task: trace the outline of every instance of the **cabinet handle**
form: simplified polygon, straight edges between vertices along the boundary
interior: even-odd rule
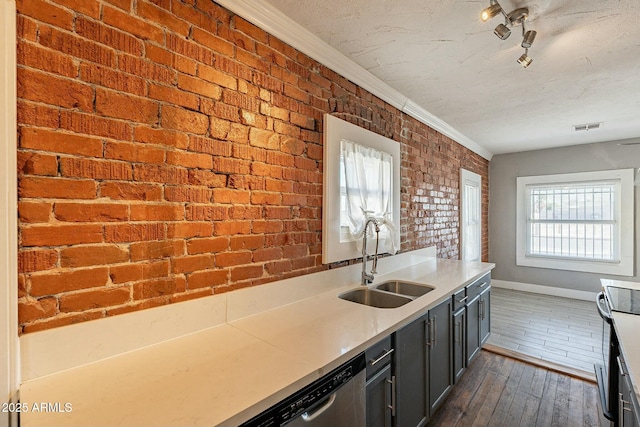
[[[621,360],[621,357],[616,358],[617,362],[621,376],[627,376],[627,373],[625,368],[626,363]]]
[[[393,348],[389,350],[385,349],[384,350],[385,352],[380,356],[374,360],[375,359],[371,359],[370,361],[370,365],[373,366],[375,365],[394,352],[394,350]]]
[[[465,296],[465,297],[459,300],[456,300],[457,303],[461,303],[465,302],[468,298],[468,296]]]
[[[396,417],[396,377],[392,375],[391,380],[387,380],[391,387],[391,405],[386,406],[391,410],[392,417]]]
[[[485,281],[486,282],[484,282],[478,286],[481,288],[482,288],[488,284],[489,283]]]
[[[456,331],[456,335],[455,342],[457,343],[461,343],[462,341],[462,333],[461,322],[456,322],[455,325]]]
[[[436,320],[437,316],[433,316],[430,321],[429,324],[429,336],[430,334],[429,341],[429,346],[434,347],[438,344],[436,340]]]
[[[622,393],[617,393],[619,394],[618,409],[618,415],[619,427],[624,427],[624,414],[623,409],[624,405],[623,402],[624,402]]]
[[[479,302],[479,316],[481,320],[484,320],[485,316],[485,309],[484,302],[485,302],[482,298]]]

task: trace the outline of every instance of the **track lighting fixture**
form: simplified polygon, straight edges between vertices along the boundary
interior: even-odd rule
[[[512,27],[518,25],[522,25],[522,38],[521,47],[525,49],[525,53],[516,61],[526,69],[531,64],[532,60],[528,55],[528,50],[532,45],[538,32],[531,30],[526,31],[525,22],[528,18],[529,12],[528,8],[521,7],[507,13],[502,9],[497,0],[490,0],[490,5],[481,11],[481,20],[484,22],[501,13],[505,17],[505,22],[495,27],[494,34],[502,40],[506,40],[510,36],[511,32],[510,26]]]
[[[502,40],[506,40],[511,34],[511,30],[505,25],[503,24],[499,24],[494,30],[494,34],[499,38]]]
[[[523,68],[527,68],[532,62],[533,61],[528,55],[528,49],[525,49],[525,53],[520,56],[517,61],[519,64],[523,66]]]

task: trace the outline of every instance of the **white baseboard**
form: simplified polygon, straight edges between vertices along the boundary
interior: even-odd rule
[[[509,289],[540,294],[583,300],[594,302],[597,294],[596,292],[583,291],[556,287],[532,284],[492,279],[492,287]]]

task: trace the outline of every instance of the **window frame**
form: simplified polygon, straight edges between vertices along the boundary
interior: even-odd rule
[[[517,177],[517,202],[516,265],[522,266],[615,275],[626,276],[633,276],[634,272],[634,173],[633,169],[611,170],[535,176]],[[614,254],[619,255],[617,260],[582,259],[564,256],[528,254],[529,234],[529,221],[528,188],[533,186],[582,184],[590,182],[606,182],[616,182],[615,212],[614,243]]]
[[[358,249],[356,240],[341,241],[340,210],[340,141],[344,139],[382,151],[389,153],[393,157],[392,216],[392,221],[397,231],[395,238],[395,247],[400,249],[400,144],[396,141],[347,122],[329,114],[325,114],[323,126],[323,175],[322,248],[322,263],[326,264],[360,258],[362,253]]]

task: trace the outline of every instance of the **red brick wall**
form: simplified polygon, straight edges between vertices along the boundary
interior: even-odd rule
[[[402,143],[402,251],[436,245],[440,257],[457,258],[459,250],[459,168],[464,167],[481,174],[485,180],[484,197],[485,219],[488,205],[488,161],[393,108],[347,80],[209,0],[17,0],[18,16],[19,324],[25,333],[190,299],[322,270],[321,253],[322,162],[322,116],[328,112]]]

